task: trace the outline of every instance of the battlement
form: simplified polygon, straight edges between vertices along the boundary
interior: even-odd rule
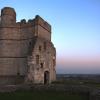
[[[34,19],[30,19],[27,21],[24,19],[23,19],[19,22],[17,23],[20,23],[21,28],[28,27],[34,27],[35,25],[35,23]]]
[[[26,20],[24,19],[21,20],[20,23],[22,27],[26,27],[39,25],[48,31],[51,32],[51,25],[49,24],[38,15],[35,15],[37,16],[33,19],[29,19],[26,23]]]
[[[27,20],[23,19],[18,23],[22,24],[20,25],[24,27],[30,26],[33,25],[31,26],[39,25],[48,31],[51,32],[51,25],[40,17],[39,15],[35,15],[37,16],[33,19],[29,19],[26,23],[26,21]],[[9,7],[5,7],[2,9],[1,10],[0,23],[1,21],[3,25],[4,23],[7,24],[7,23],[12,24],[13,22],[16,23],[16,13],[14,9],[14,8]]]
[[[4,7],[1,11],[1,15],[0,28],[15,28],[17,32],[18,30],[18,33],[20,29],[20,33],[18,34],[24,34],[25,37],[25,34],[29,34],[27,35],[32,34],[33,36],[37,36],[44,39],[52,41],[51,40],[51,25],[48,23],[38,15],[34,16],[36,17],[32,19],[30,19],[27,21],[24,19],[20,20],[22,21],[16,22],[16,13],[14,9],[9,7]]]

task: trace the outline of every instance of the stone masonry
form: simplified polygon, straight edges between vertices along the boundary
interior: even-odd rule
[[[16,13],[14,9],[9,7],[3,7],[5,8],[1,9],[0,24],[0,84],[10,84],[29,83],[33,83],[46,84],[51,83],[51,82],[56,80],[56,72],[55,68],[56,64],[56,50],[51,40],[51,26],[39,16],[37,14],[36,17],[33,19],[31,19],[26,22],[25,18],[20,21],[22,22],[16,22]]]

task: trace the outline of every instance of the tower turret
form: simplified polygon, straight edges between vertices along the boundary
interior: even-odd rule
[[[12,24],[16,23],[16,13],[14,9],[9,7],[4,7],[1,11],[1,22],[3,25],[7,24],[5,25]]]
[[[46,40],[51,41],[51,25],[44,20],[38,15],[36,15],[35,20],[35,35]]]

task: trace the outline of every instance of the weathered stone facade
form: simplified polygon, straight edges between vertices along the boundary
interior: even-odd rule
[[[21,20],[21,22],[16,22],[16,13],[14,9],[9,7],[6,7],[1,10],[0,23],[0,84],[11,84],[24,82],[29,83],[41,83],[45,84],[46,83],[50,83],[56,79],[56,73],[55,69],[56,63],[56,50],[52,42],[51,41],[51,26],[39,16],[37,15],[34,19],[26,21],[25,19]]]

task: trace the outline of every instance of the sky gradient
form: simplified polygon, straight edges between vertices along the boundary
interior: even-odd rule
[[[8,6],[12,7],[16,10],[17,16],[17,21],[21,21],[20,20],[25,18],[26,20],[31,19],[32,19],[36,16],[34,15],[39,15],[47,21],[52,25],[52,40],[56,48],[57,52],[57,73],[67,73],[65,74],[74,73],[94,74],[99,73],[100,75],[100,0],[0,0],[0,9],[1,9],[6,6]]]

